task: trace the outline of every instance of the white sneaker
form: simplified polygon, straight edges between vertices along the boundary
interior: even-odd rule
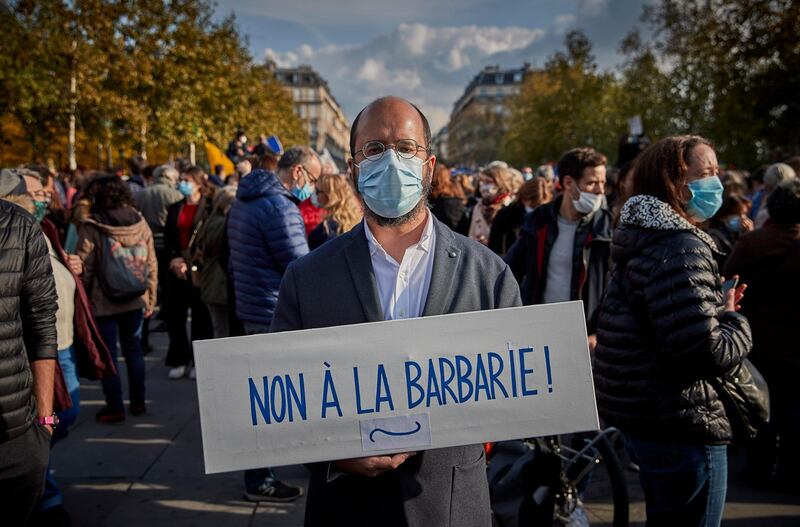
[[[171,368],[168,374],[168,378],[171,380],[175,380],[180,379],[185,375],[187,366],[179,366],[177,367]]]
[[[190,366],[188,370],[189,371],[188,376],[189,379],[194,380],[196,379],[196,370],[194,366]]]

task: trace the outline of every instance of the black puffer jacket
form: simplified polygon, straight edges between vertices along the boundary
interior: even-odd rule
[[[16,205],[0,200],[0,308],[0,443],[22,435],[31,425],[36,410],[32,392],[32,378],[30,362],[45,359],[55,359],[57,355],[56,317],[57,299],[47,246],[41,229],[32,216]]]
[[[719,272],[712,253],[713,243],[710,237],[679,216],[666,204],[650,196],[637,196],[627,201],[621,216],[621,227],[616,231],[612,247],[612,274],[600,311],[598,326],[598,343],[594,357],[595,384],[600,415],[609,424],[627,433],[649,439],[710,444],[728,442],[731,438],[731,429],[723,406],[709,380],[733,368],[749,353],[753,342],[746,317],[725,310]]]

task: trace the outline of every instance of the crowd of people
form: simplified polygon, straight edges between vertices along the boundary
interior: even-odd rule
[[[719,525],[727,484],[727,446],[734,434],[712,380],[737,367],[748,356],[769,381],[773,419],[750,446],[750,475],[755,479],[789,478],[800,465],[792,444],[800,437],[800,416],[789,391],[793,369],[800,364],[790,344],[800,280],[800,156],[747,171],[721,168],[711,142],[695,136],[668,137],[651,145],[643,138],[624,138],[614,166],[604,154],[586,146],[567,151],[554,163],[516,169],[499,160],[475,170],[448,166],[430,150],[430,130],[424,115],[406,101],[387,97],[366,107],[352,125],[350,166],[341,168],[305,145],[284,149],[274,138],[263,137],[254,149],[241,131],[227,148],[236,173],[177,162],[153,166],[136,157],[120,170],[59,172],[35,164],[3,169],[0,181],[0,293],[0,398],[14,402],[0,405],[0,489],[18,505],[18,519],[64,516],[63,499],[48,469],[47,448],[59,441],[80,410],[79,377],[101,381],[106,404],[95,416],[100,423],[119,423],[148,412],[144,357],[151,331],[166,330],[170,339],[163,375],[174,381],[195,378],[192,343],[196,340],[481,309],[583,300],[599,405],[602,420],[624,432],[628,451],[637,465],[653,524]],[[340,523],[359,525],[382,508],[396,510],[397,472],[434,486],[435,463],[406,463],[410,454],[379,461],[344,460],[312,471],[309,524],[333,517]],[[430,247],[444,239],[460,249],[459,280],[475,289],[438,303],[426,297],[440,265]],[[244,473],[246,499],[291,502],[303,489],[281,481],[267,467]],[[480,525],[483,485],[473,481],[475,495],[456,496],[478,515],[459,525]],[[374,277],[373,288],[358,283],[350,295],[347,258],[360,259],[358,271]],[[429,510],[403,510],[408,524],[440,512],[432,503],[443,498],[430,489]],[[465,448],[441,451],[444,466],[477,454]],[[129,405],[125,407],[117,356],[125,358]],[[344,476],[335,486],[324,484],[342,475],[372,476],[372,484]],[[379,305],[349,305],[349,298],[375,298]],[[723,277],[739,279],[735,286],[723,291]]]

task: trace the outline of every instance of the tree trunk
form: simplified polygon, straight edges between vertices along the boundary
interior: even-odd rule
[[[196,149],[195,144],[194,142],[190,142],[189,147],[189,160],[191,165],[194,166],[196,163]]]
[[[76,78],[73,72],[70,79],[70,106],[69,121],[68,144],[68,158],[69,168],[72,172],[77,169],[76,152],[76,101]]]
[[[143,122],[140,129],[140,156],[143,160],[147,161],[147,123]]]

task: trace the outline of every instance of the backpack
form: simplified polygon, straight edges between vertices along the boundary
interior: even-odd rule
[[[142,296],[147,290],[149,271],[147,263],[148,249],[146,242],[142,239],[130,246],[124,246],[112,237],[104,233],[99,264],[99,283],[104,294],[110,301],[122,303]]]

